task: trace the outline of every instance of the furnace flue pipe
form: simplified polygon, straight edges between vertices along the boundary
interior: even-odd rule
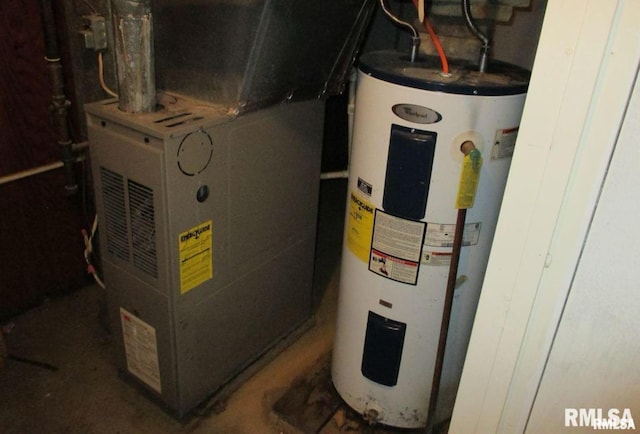
[[[153,24],[150,0],[112,0],[114,15],[114,31],[115,39],[119,102],[118,108],[122,111],[132,113],[142,113],[155,111],[156,102],[155,75],[153,39]]]

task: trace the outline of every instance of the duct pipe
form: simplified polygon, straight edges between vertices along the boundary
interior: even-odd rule
[[[115,41],[118,84],[119,104],[118,108],[122,111],[130,113],[136,113],[151,112],[155,110],[156,101],[155,74],[153,44],[153,26],[150,0],[113,0]]]
[[[52,98],[50,107],[53,117],[53,121],[57,136],[57,141],[60,151],[62,164],[64,168],[66,182],[65,189],[70,194],[75,194],[78,190],[77,184],[73,167],[75,161],[70,134],[68,122],[68,112],[71,103],[67,100],[64,91],[64,79],[58,44],[53,8],[51,0],[42,0],[42,16],[46,54],[45,59],[48,63],[51,84]]]

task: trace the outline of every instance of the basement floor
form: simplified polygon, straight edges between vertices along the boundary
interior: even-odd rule
[[[4,337],[9,356],[0,367],[0,433],[137,434],[184,433],[244,434],[351,433],[387,434],[424,432],[412,430],[395,431],[379,426],[371,427],[344,405],[331,385],[329,373],[330,352],[334,334],[346,186],[346,180],[331,180],[322,183],[314,293],[317,303],[314,324],[291,345],[280,353],[246,381],[223,402],[216,402],[185,421],[178,421],[141,393],[137,387],[120,377],[115,367],[111,349],[112,341],[101,314],[106,292],[97,286],[91,286],[66,296],[52,299],[3,325]]]

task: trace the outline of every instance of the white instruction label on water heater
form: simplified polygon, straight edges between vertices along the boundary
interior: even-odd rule
[[[449,266],[451,262],[452,252],[430,251],[424,250],[422,256],[422,263],[431,266]]]
[[[505,129],[497,130],[493,147],[491,153],[491,159],[493,160],[505,158],[510,158],[513,154],[519,127]]]
[[[120,313],[127,366],[128,371],[134,375],[158,393],[161,393],[161,385],[156,334],[155,328],[140,319],[124,309],[120,307]]]
[[[455,232],[455,224],[427,223],[427,226],[425,240],[425,245],[436,247],[452,247],[453,245]],[[478,243],[482,224],[479,222],[475,223],[466,223],[464,228],[462,245],[465,246],[475,245]]]
[[[369,270],[383,277],[400,282],[415,285],[417,281],[426,223],[399,218],[376,209],[369,264]]]

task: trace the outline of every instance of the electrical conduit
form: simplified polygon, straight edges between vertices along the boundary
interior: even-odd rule
[[[462,12],[465,19],[467,25],[471,31],[482,43],[482,45],[479,63],[479,71],[483,73],[485,72],[488,64],[488,57],[490,46],[490,42],[488,37],[479,30],[473,21],[472,14],[471,16],[470,0],[462,0]]]
[[[411,42],[411,62],[414,62],[416,58],[418,49],[420,42],[420,38],[418,33],[414,26],[407,22],[401,20],[392,14],[392,13],[387,7],[384,0],[380,0],[380,4],[385,14],[395,23],[399,25],[407,28],[411,31],[412,35]]]

